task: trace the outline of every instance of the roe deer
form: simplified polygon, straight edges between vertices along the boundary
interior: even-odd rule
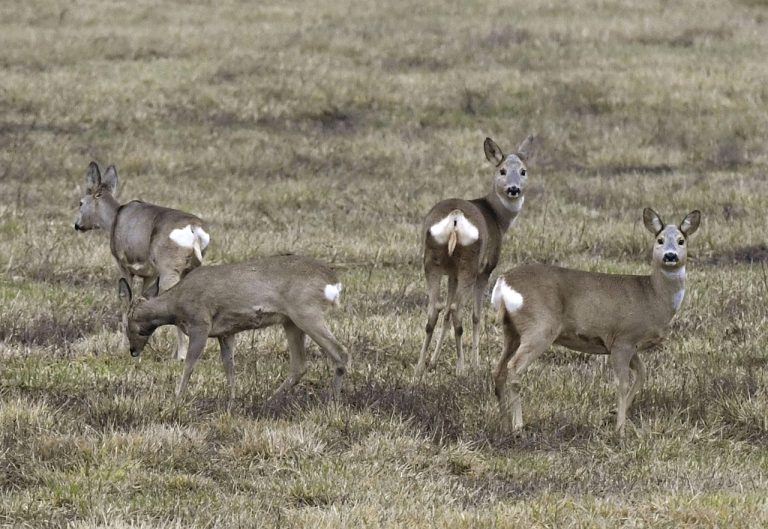
[[[662,343],[668,325],[682,303],[685,285],[686,241],[699,227],[701,215],[698,210],[689,213],[678,226],[665,224],[655,211],[647,207],[643,212],[644,225],[655,236],[651,274],[643,276],[596,273],[538,264],[521,266],[501,275],[495,284],[491,300],[502,322],[504,333],[504,348],[494,374],[496,394],[504,423],[512,422],[513,430],[523,426],[520,390],[520,376],[533,361],[554,343],[577,351],[594,354],[609,354],[618,383],[617,398],[618,403],[616,429],[623,433],[627,410],[644,383],[646,373],[638,353]],[[630,387],[630,371],[636,375]]]
[[[516,219],[524,203],[524,188],[527,178],[527,169],[524,162],[528,157],[534,136],[528,136],[518,147],[516,153],[506,156],[492,139],[486,138],[484,144],[485,157],[496,166],[490,192],[483,197],[471,200],[447,199],[436,204],[426,216],[423,229],[424,253],[423,261],[428,291],[428,302],[426,334],[415,371],[418,376],[427,368],[436,364],[448,325],[453,322],[457,352],[456,373],[464,371],[464,358],[462,344],[464,303],[469,295],[473,295],[473,364],[479,367],[479,328],[483,297],[491,274],[499,260],[503,235]],[[439,313],[447,307],[434,351],[429,361],[427,354]],[[448,275],[448,290],[445,306],[440,301],[440,284],[443,275]]]
[[[130,287],[126,279],[121,279],[119,291],[127,309],[127,332],[131,356],[138,357],[157,326],[172,324],[184,330],[191,338],[182,376],[176,391],[177,395],[184,395],[189,378],[209,336],[218,338],[221,357],[230,391],[230,402],[235,392],[233,352],[236,332],[282,324],[287,337],[290,355],[290,374],[274,394],[278,395],[293,387],[306,372],[305,334],[316,342],[335,366],[335,374],[332,385],[334,395],[338,395],[343,376],[348,368],[348,355],[344,348],[332,335],[325,323],[324,309],[339,304],[342,286],[333,270],[312,258],[289,255],[262,258],[243,263],[200,267],[191,271],[174,287],[149,299],[139,298],[133,301]]]
[[[85,194],[80,201],[79,216],[74,226],[76,231],[85,231],[97,229],[108,230],[110,234],[110,249],[122,277],[131,285],[134,275],[143,278],[143,290],[148,290],[154,281],[158,282],[161,293],[176,283],[190,270],[200,265],[210,240],[205,224],[200,218],[188,213],[135,200],[122,205],[115,198],[118,179],[115,167],[110,165],[102,177],[97,163],[90,162],[87,173]],[[187,349],[186,336],[179,329],[175,358],[184,359]]]

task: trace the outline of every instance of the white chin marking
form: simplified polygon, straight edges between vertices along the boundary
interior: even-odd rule
[[[342,286],[341,282],[336,284],[327,284],[324,289],[324,295],[327,300],[333,303],[338,303],[340,299],[340,294],[342,290]]]
[[[523,305],[523,297],[520,293],[508,286],[501,276],[497,281],[492,292],[491,301],[493,308],[498,311],[500,308],[502,301],[508,312],[513,313],[519,310]]]
[[[477,227],[468,220],[460,210],[455,210],[440,221],[430,227],[429,232],[436,242],[441,245],[447,244],[452,232],[457,233],[458,244],[462,246],[467,246],[472,244],[479,239],[479,231]]]
[[[194,243],[195,239],[195,234],[193,233],[191,225],[188,225],[184,228],[177,228],[170,232],[169,238],[178,245],[182,247],[189,248],[193,248]]]
[[[509,210],[515,212],[519,212],[522,208],[525,200],[525,196],[521,196],[517,199],[503,195],[500,195],[502,199],[501,201],[504,206]]]
[[[685,265],[674,270],[666,270],[662,269],[662,271],[667,277],[672,278],[684,278],[686,273]]]

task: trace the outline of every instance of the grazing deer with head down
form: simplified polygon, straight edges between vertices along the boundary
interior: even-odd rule
[[[531,363],[554,343],[577,351],[594,354],[609,354],[617,380],[617,430],[623,431],[627,410],[644,383],[646,374],[638,353],[657,345],[663,341],[669,323],[680,307],[684,296],[688,237],[699,228],[701,213],[697,210],[688,214],[679,225],[665,224],[655,211],[647,208],[643,211],[644,226],[654,235],[651,275],[642,276],[595,273],[545,265],[524,265],[503,274],[498,278],[492,293],[492,303],[503,323],[504,349],[494,374],[495,387],[503,422],[511,422],[514,430],[522,428],[522,409],[519,391],[521,375]],[[630,372],[634,372],[634,382],[630,385]]]
[[[140,298],[133,300],[130,286],[125,279],[120,279],[120,295],[127,309],[127,333],[132,357],[139,356],[149,338],[158,326],[173,324],[184,330],[191,338],[182,376],[176,392],[179,396],[184,394],[191,374],[209,336],[218,338],[221,356],[232,399],[235,392],[233,352],[236,334],[241,331],[282,324],[288,341],[291,367],[289,375],[276,391],[275,396],[290,389],[301,379],[306,370],[305,336],[307,335],[320,346],[336,369],[332,385],[335,396],[339,393],[343,376],[348,368],[348,356],[344,348],[329,331],[324,318],[325,309],[339,304],[342,286],[333,269],[313,259],[290,255],[263,258],[244,263],[200,267],[191,271],[174,287],[150,299]]]
[[[149,290],[156,280],[161,293],[175,284],[190,270],[200,265],[210,238],[204,222],[192,214],[135,200],[122,205],[114,198],[119,180],[114,166],[109,166],[103,177],[96,162],[91,162],[87,171],[85,195],[80,200],[79,216],[74,226],[77,231],[100,229],[110,232],[110,248],[122,278],[132,285],[133,276],[143,278],[143,290]],[[187,347],[186,337],[179,329],[175,357],[181,359],[185,358]]]
[[[483,197],[471,200],[449,199],[440,202],[431,209],[424,222],[424,265],[428,294],[426,334],[416,368],[416,374],[420,375],[425,369],[436,364],[448,325],[453,322],[457,353],[457,373],[464,371],[464,358],[462,344],[464,304],[470,295],[473,300],[473,364],[479,367],[479,329],[482,301],[490,275],[498,263],[503,235],[518,216],[524,203],[524,188],[527,178],[526,163],[534,136],[528,136],[520,145],[514,154],[506,155],[492,139],[486,138],[484,148],[486,157],[495,167],[491,191]],[[429,361],[427,354],[439,314],[444,307],[447,307],[434,351]],[[443,275],[448,275],[448,290],[445,304],[440,302],[440,284]]]

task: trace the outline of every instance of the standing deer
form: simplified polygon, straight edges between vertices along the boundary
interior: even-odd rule
[[[486,138],[484,144],[485,157],[496,167],[490,192],[483,197],[471,200],[447,199],[436,204],[427,215],[424,224],[424,255],[423,260],[428,292],[428,302],[426,334],[416,368],[417,375],[436,364],[448,325],[453,322],[457,352],[457,375],[464,371],[464,356],[462,346],[464,304],[469,296],[473,296],[473,364],[479,367],[479,328],[483,296],[487,287],[490,275],[498,263],[503,235],[516,219],[524,203],[524,188],[527,178],[526,160],[533,142],[533,136],[528,136],[519,146],[514,154],[506,155],[492,139]],[[439,313],[447,307],[434,352],[428,362],[427,354]],[[446,304],[440,302],[440,284],[443,275],[449,276]]]
[[[290,255],[281,255],[254,260],[246,263],[199,267],[191,271],[174,287],[150,299],[138,298],[134,302],[130,286],[124,278],[120,280],[119,291],[127,310],[127,333],[132,357],[139,356],[149,338],[158,326],[173,324],[184,330],[191,339],[182,376],[176,391],[178,397],[185,393],[189,378],[209,336],[218,338],[221,356],[232,399],[235,393],[233,352],[236,332],[281,324],[285,330],[290,352],[290,374],[275,392],[275,396],[292,388],[306,372],[305,334],[316,342],[335,366],[335,374],[332,385],[335,396],[339,393],[343,376],[348,368],[348,354],[329,331],[324,318],[325,309],[339,304],[342,286],[333,269],[313,259]]]
[[[120,272],[121,278],[132,284],[134,275],[143,278],[143,290],[148,290],[156,280],[161,293],[175,284],[188,272],[202,263],[203,256],[210,240],[205,223],[192,214],[135,200],[122,205],[115,198],[118,181],[116,169],[111,164],[102,177],[97,163],[91,162],[87,170],[85,194],[80,201],[79,216],[73,228],[78,231],[87,231],[96,229],[109,230],[111,251]],[[179,328],[175,358],[182,359],[186,356],[187,346],[186,338]]]
[[[701,215],[698,210],[689,213],[678,226],[665,224],[655,211],[647,207],[643,212],[644,225],[655,236],[651,274],[643,276],[595,273],[539,264],[521,266],[501,275],[495,284],[491,300],[503,323],[504,349],[494,374],[496,394],[504,423],[511,421],[513,429],[518,430],[523,426],[521,399],[519,392],[521,375],[531,363],[554,343],[578,351],[593,354],[609,354],[617,380],[617,430],[623,432],[627,410],[644,383],[646,374],[638,353],[657,345],[663,341],[669,323],[679,309],[683,299],[685,286],[686,241],[699,227]],[[634,372],[634,381],[630,387],[630,371]]]

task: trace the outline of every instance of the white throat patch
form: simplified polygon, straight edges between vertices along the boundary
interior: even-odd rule
[[[500,308],[502,301],[508,312],[513,313],[519,310],[523,305],[523,296],[518,292],[507,285],[503,277],[499,277],[492,292],[491,301],[493,308],[498,311]]]
[[[456,233],[459,245],[464,246],[470,245],[479,239],[479,231],[477,227],[468,220],[460,210],[455,210],[440,221],[428,228],[431,235],[439,245],[447,244],[452,232]]]

